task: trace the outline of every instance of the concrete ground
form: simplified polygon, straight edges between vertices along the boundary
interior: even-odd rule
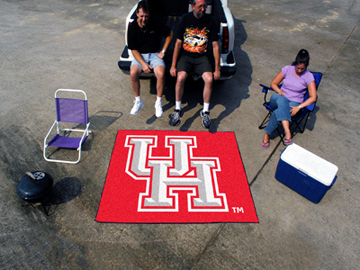
[[[231,0],[229,4],[235,20],[236,29],[235,54],[239,70],[231,80],[215,85],[211,111],[212,124],[211,131],[235,131],[260,223],[238,223],[202,224],[107,224],[94,222],[100,200],[117,130],[121,129],[162,130],[203,130],[198,113],[201,108],[201,84],[193,84],[183,100],[187,110],[179,127],[168,126],[168,116],[174,109],[174,83],[169,79],[163,98],[164,118],[155,119],[153,106],[156,96],[150,80],[142,80],[142,92],[145,108],[135,117],[129,115],[133,98],[128,76],[121,73],[116,64],[124,44],[125,17],[137,0],[112,1],[80,0],[28,1],[0,0],[0,7],[0,193],[0,269],[358,269],[360,262],[359,225],[360,221],[359,142],[360,29],[359,24],[360,2],[355,0],[323,0],[287,1]],[[325,73],[318,90],[319,100],[305,132],[294,137],[294,142],[339,167],[338,180],[319,204],[312,203],[277,181],[274,177],[280,153],[284,148],[277,137],[272,140],[270,149],[264,151],[260,146],[264,132],[257,128],[266,113],[262,106],[263,98],[259,83],[269,84],[282,67],[292,62],[300,48],[307,48],[311,55],[310,70]],[[82,161],[77,165],[49,163],[42,158],[43,140],[55,117],[53,94],[57,88],[85,89],[89,97],[89,111],[93,134],[86,145]],[[25,171],[44,170],[55,178],[54,192],[57,196],[53,214],[47,217],[41,208],[22,207],[22,200],[16,195],[16,187]]]

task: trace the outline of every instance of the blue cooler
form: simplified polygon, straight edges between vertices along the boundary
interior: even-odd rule
[[[321,158],[301,147],[295,144],[289,146],[281,153],[275,176],[276,179],[287,186],[314,203],[319,203],[323,197],[336,181],[338,168],[337,166]]]

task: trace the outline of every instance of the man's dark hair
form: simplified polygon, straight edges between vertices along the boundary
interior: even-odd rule
[[[150,12],[150,5],[148,1],[149,0],[141,0],[138,4],[136,11],[139,12],[140,9],[144,10],[143,11],[143,12],[148,13]]]
[[[303,49],[301,49],[298,53],[295,60],[295,65],[301,64],[305,64],[306,67],[308,67],[310,59],[309,52],[307,50]]]

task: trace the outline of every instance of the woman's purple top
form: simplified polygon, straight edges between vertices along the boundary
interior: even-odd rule
[[[285,95],[288,100],[297,102],[302,103],[306,92],[306,89],[311,82],[314,81],[314,77],[312,73],[307,70],[306,70],[298,77],[295,76],[295,66],[284,66],[286,67],[282,68],[282,73],[284,77],[283,84],[281,88],[281,89]]]

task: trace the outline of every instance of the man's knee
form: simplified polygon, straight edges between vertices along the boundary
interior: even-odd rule
[[[212,84],[213,80],[213,74],[210,72],[206,72],[204,73],[203,73],[202,77],[205,83],[208,84]]]
[[[187,73],[184,71],[180,71],[179,73],[178,71],[177,78],[177,84],[183,84],[185,81],[187,77]]]
[[[154,69],[155,77],[156,75],[157,80],[164,80],[165,78],[165,68],[162,66],[156,66]]]
[[[131,66],[130,71],[130,78],[132,81],[136,81],[139,80],[140,75],[142,71],[140,67],[136,66]]]

